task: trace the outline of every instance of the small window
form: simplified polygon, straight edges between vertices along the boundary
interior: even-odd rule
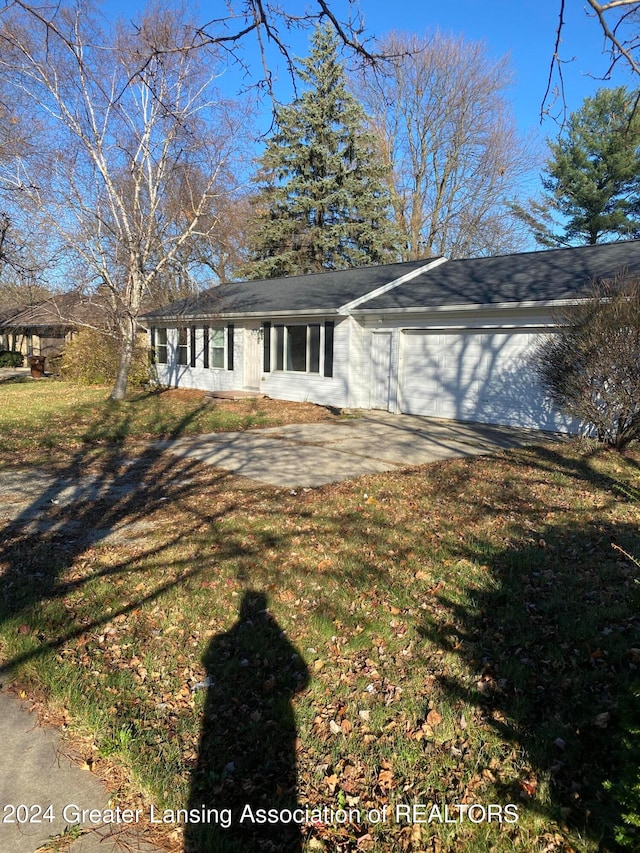
[[[178,334],[177,361],[178,365],[185,366],[188,364],[188,329],[184,327],[178,329]]]
[[[159,364],[167,364],[168,360],[167,335],[167,328],[158,328],[156,331],[156,337],[155,352],[158,365]]]
[[[225,335],[223,327],[214,327],[210,329],[210,354],[211,352],[210,364],[211,368],[224,369],[225,363]]]

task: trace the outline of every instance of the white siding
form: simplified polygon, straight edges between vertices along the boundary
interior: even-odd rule
[[[166,365],[156,364],[156,370],[158,382],[169,387],[178,387],[212,391],[229,390],[238,390],[242,388],[242,365],[243,331],[242,327],[234,326],[234,371],[221,368],[203,368],[203,346],[204,340],[203,327],[196,327],[196,366],[192,368],[189,363],[185,365],[177,365],[177,349],[178,333],[177,329],[167,329],[168,361]]]
[[[407,314],[390,318],[366,318],[364,349],[369,355],[369,365],[364,367],[361,406],[366,409],[372,405],[374,376],[371,368],[373,339],[377,332],[391,331],[393,337],[389,410],[399,412],[451,419],[519,426],[554,431],[579,431],[579,425],[553,410],[536,380],[530,358],[542,336],[553,333],[554,320],[551,313],[531,308],[456,312],[435,312],[430,315]]]
[[[570,432],[579,432],[579,426],[551,409],[536,381],[528,358],[542,335],[552,334],[555,322],[549,310],[497,309],[398,314],[394,316],[334,317],[333,377],[311,372],[276,370],[273,357],[270,372],[264,372],[262,346],[260,350],[260,392],[275,398],[330,406],[358,408],[385,407],[379,391],[384,383],[389,411]],[[208,390],[241,390],[245,379],[245,333],[256,322],[234,322],[234,370],[204,368],[202,357],[203,335],[201,326],[196,333],[196,367],[177,365],[177,329],[168,329],[168,366],[158,365],[158,380],[165,385]],[[382,383],[372,368],[374,339],[387,341],[386,335],[390,335],[389,382]],[[324,318],[272,319],[271,335],[276,324],[324,324]]]
[[[351,323],[349,318],[342,319],[336,318],[334,332],[333,367],[333,377],[327,377],[321,374],[275,370],[272,359],[271,372],[262,374],[261,391],[272,398],[302,402],[312,402],[320,405],[335,406],[341,408],[349,406],[349,365],[350,329]],[[295,320],[295,323],[304,323],[308,321],[303,318]],[[325,322],[317,319],[309,319],[311,323]]]

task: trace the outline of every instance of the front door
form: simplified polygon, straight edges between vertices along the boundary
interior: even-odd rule
[[[244,387],[247,390],[260,390],[261,368],[261,358],[262,356],[260,343],[261,331],[261,326],[257,325],[244,328],[244,348],[243,365]]]

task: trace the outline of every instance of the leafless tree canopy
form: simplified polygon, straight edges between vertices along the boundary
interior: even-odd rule
[[[267,48],[276,48],[292,67],[287,38],[289,30],[329,20],[344,43],[367,63],[374,59],[361,37],[362,27],[351,3],[346,18],[338,19],[327,0],[317,0],[305,10],[270,0],[240,0],[224,4],[225,16],[197,24],[180,11],[157,4],[148,7],[134,26],[119,25],[115,31],[107,30],[91,0],[43,4],[9,0],[0,8],[0,77],[20,104],[28,104],[39,138],[38,157],[14,156],[12,173],[1,163],[4,190],[20,193],[43,228],[54,229],[91,281],[110,293],[122,340],[122,360],[112,398],[124,397],[138,314],[148,293],[152,291],[173,298],[191,264],[210,267],[223,279],[237,260],[238,240],[220,231],[222,217],[230,224],[230,188],[233,184],[233,161],[246,119],[215,90],[222,59],[243,62],[239,47],[248,35],[257,38],[263,59],[262,83],[271,90]]]
[[[365,104],[384,159],[393,174],[391,190],[397,225],[406,236],[405,258],[409,259],[438,254],[456,257],[494,253],[517,249],[522,235],[508,205],[523,174],[535,166],[532,153],[519,135],[504,94],[511,78],[507,59],[495,62],[487,58],[484,45],[436,33],[426,37],[393,33],[381,42],[382,53],[403,57],[358,80],[358,94]]]
[[[58,6],[47,17],[40,10],[15,3],[0,21],[0,71],[18,98],[29,103],[40,124],[37,156],[21,158],[10,180],[5,169],[5,183],[27,198],[41,228],[57,231],[61,243],[83,262],[86,278],[109,292],[122,339],[122,368],[114,394],[117,399],[124,395],[137,318],[146,297],[163,283],[179,261],[184,269],[211,242],[218,223],[216,204],[230,189],[233,157],[244,118],[216,90],[217,57],[215,47],[203,45],[193,52],[195,27],[175,10],[156,8],[144,14],[135,28],[120,26],[113,32],[104,32],[98,15],[88,5]]]

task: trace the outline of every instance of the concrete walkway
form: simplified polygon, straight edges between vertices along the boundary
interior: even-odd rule
[[[78,823],[77,816],[81,810],[99,810],[100,814],[87,817],[100,817],[109,804],[109,795],[100,780],[88,770],[84,770],[68,758],[57,730],[39,725],[37,715],[9,691],[1,690],[0,695],[0,740],[2,752],[2,772],[0,776],[0,852],[5,853],[33,853],[55,836],[63,834],[71,825]],[[137,837],[134,826],[103,823],[99,820],[84,823],[85,834],[68,836],[70,846],[55,848],[73,853],[121,853],[125,851],[144,853],[161,853],[158,849]]]
[[[239,432],[195,436],[162,443],[165,449],[182,458],[191,458],[276,487],[312,487],[365,475],[429,463],[446,458],[494,453],[504,449],[532,444],[558,437],[536,431],[517,428],[464,423],[407,415],[393,415],[386,412],[364,411],[349,419],[334,423],[302,424]]]
[[[0,368],[0,383],[13,380],[27,378],[31,378],[31,373],[29,367],[25,367],[21,368]]]

